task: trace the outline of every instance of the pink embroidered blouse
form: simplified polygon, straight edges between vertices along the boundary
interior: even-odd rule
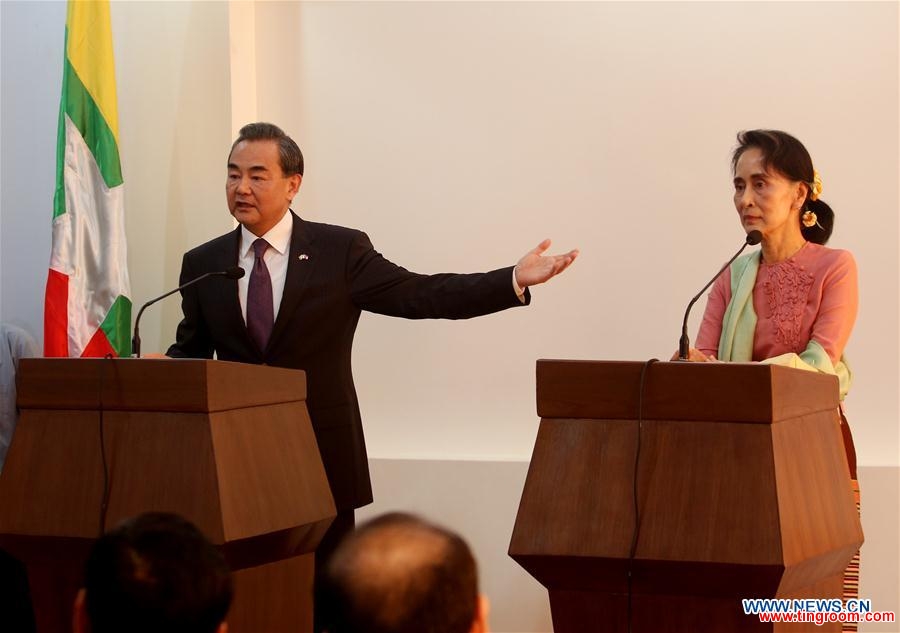
[[[811,339],[817,341],[825,350],[833,362],[840,360],[854,324],[858,308],[857,268],[854,259],[848,251],[832,249],[813,243],[807,243],[789,259],[773,264],[760,263],[753,293],[753,305],[757,318],[754,340],[753,360],[758,361],[792,352],[801,354]],[[713,285],[696,341],[696,346],[702,353],[717,355],[724,313],[731,298],[730,269],[723,272]]]

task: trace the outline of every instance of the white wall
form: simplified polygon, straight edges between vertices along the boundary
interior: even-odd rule
[[[212,2],[148,3],[113,2],[131,274],[136,304],[174,285],[183,250],[231,227],[223,202],[221,172],[235,122],[230,108],[281,123],[304,147],[308,169],[296,206],[307,217],[364,228],[387,256],[418,271],[476,270],[509,264],[545,235],[554,237],[557,249],[580,246],[583,257],[562,277],[535,290],[532,307],[465,323],[410,323],[365,315],[354,359],[372,455],[391,457],[439,455],[528,458],[534,433],[533,362],[538,357],[627,358],[666,357],[674,348],[684,304],[742,237],[730,204],[728,156],[736,129],[768,125],[793,131],[809,145],[839,219],[833,245],[852,249],[860,265],[861,314],[848,350],[857,377],[848,403],[862,464],[898,466],[898,359],[898,315],[898,122],[897,3],[258,3],[249,26],[229,20],[229,8],[246,17],[248,4]],[[62,53],[63,2],[2,2],[2,318],[24,324],[40,335]],[[146,349],[162,349],[171,340],[178,315],[177,299],[149,312],[143,328]],[[253,28],[253,38],[241,41],[241,28]]]
[[[529,457],[536,425],[533,401],[533,360],[542,357],[633,359],[668,357],[676,346],[684,305],[740,243],[743,235],[731,204],[729,156],[737,129],[768,126],[790,130],[806,143],[825,182],[824,198],[837,210],[837,228],[831,245],[852,250],[859,262],[862,306],[848,351],[857,379],[848,403],[862,463],[898,465],[898,359],[890,350],[898,350],[898,113],[897,4],[885,3],[395,3],[261,3],[256,8],[258,116],[281,124],[298,139],[307,157],[307,172],[296,206],[306,217],[364,228],[387,257],[418,271],[475,270],[508,264],[543,237],[552,236],[558,249],[580,246],[583,256],[565,276],[535,290],[532,307],[466,323],[407,323],[366,314],[361,322],[354,361],[371,454],[382,457]],[[702,302],[691,321],[698,324]]]
[[[43,320],[43,296],[50,256],[50,227],[55,179],[55,155],[62,72],[65,4],[60,2],[33,3],[17,2],[0,2],[0,140],[0,305],[0,319],[12,322],[28,330],[38,340],[42,340]]]
[[[418,271],[473,270],[512,263],[527,247],[549,234],[559,248],[582,247],[582,257],[565,276],[535,290],[532,307],[466,323],[404,322],[366,314],[361,321],[354,360],[372,462],[376,501],[362,516],[392,509],[415,510],[454,526],[471,540],[483,565],[485,587],[497,604],[492,624],[499,631],[548,631],[547,599],[534,582],[505,556],[524,469],[535,435],[533,360],[543,357],[638,359],[671,355],[686,302],[738,246],[742,237],[731,203],[729,157],[737,130],[761,126],[787,129],[806,142],[825,181],[825,197],[839,215],[832,245],[852,250],[859,262],[862,308],[848,351],[857,380],[848,403],[862,469],[865,544],[861,588],[880,609],[900,610],[897,546],[898,466],[898,321],[898,13],[896,4],[810,3],[354,3],[258,4],[256,14],[258,117],[279,122],[300,142],[307,159],[306,177],[295,207],[308,218],[365,228],[387,257]]]
[[[556,250],[579,246],[583,256],[563,277],[534,290],[533,306],[469,322],[402,322],[366,314],[361,321],[354,360],[374,470],[376,504],[366,513],[404,506],[443,518],[473,541],[495,602],[494,630],[546,630],[546,605],[516,610],[516,599],[541,600],[543,594],[505,558],[505,538],[535,435],[534,360],[543,357],[627,359],[668,356],[675,347],[684,303],[737,247],[742,237],[731,206],[728,159],[737,129],[768,126],[790,130],[809,146],[839,220],[832,245],[853,250],[859,264],[863,305],[848,352],[857,374],[849,411],[864,474],[864,590],[877,597],[876,608],[898,609],[897,487],[900,440],[898,305],[900,282],[898,203],[898,4],[841,2],[495,3],[265,3],[183,2],[112,3],[130,267],[136,304],[175,285],[182,251],[231,228],[222,190],[224,160],[234,131],[248,116],[278,122],[299,141],[308,167],[296,208],[308,218],[364,228],[387,257],[418,271],[475,270],[509,264],[544,236],[554,237]],[[0,318],[27,326],[39,338],[47,266],[65,3],[0,1],[0,122]],[[142,326],[145,350],[163,350],[174,335],[179,303],[174,299],[148,312]],[[470,497],[480,478],[485,482],[474,513]],[[433,481],[427,491],[409,481]]]
[[[177,286],[183,252],[232,228],[232,221],[224,202],[225,155],[231,143],[228,4],[223,2],[114,2],[111,6],[117,68],[122,161],[126,190],[127,237],[135,314],[143,302]],[[147,310],[141,323],[143,351],[164,351],[172,341],[181,313],[177,296]]]

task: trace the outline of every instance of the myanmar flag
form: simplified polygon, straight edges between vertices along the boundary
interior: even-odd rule
[[[69,0],[66,27],[65,53],[58,132],[56,182],[52,227],[52,251],[45,300],[44,343],[46,356],[103,356],[109,353],[119,356],[130,356],[131,305],[124,225],[123,184],[118,145],[118,121],[109,4],[107,0]]]

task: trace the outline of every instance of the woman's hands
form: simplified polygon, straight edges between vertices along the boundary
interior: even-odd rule
[[[686,360],[693,362],[719,362],[715,355],[707,355],[695,348],[689,348],[688,358]],[[670,360],[674,361],[679,359],[679,353],[676,349]]]

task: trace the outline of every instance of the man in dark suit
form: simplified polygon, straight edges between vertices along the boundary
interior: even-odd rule
[[[361,310],[408,318],[470,318],[529,303],[528,287],[548,280],[573,262],[578,251],[556,256],[541,255],[549,246],[549,239],[525,255],[516,265],[486,273],[419,275],[393,264],[375,251],[368,237],[361,231],[303,220],[288,209],[300,186],[303,172],[303,157],[296,143],[273,124],[255,123],[242,128],[229,156],[226,191],[229,209],[241,227],[184,254],[181,284],[205,273],[240,265],[251,273],[238,281],[214,277],[183,291],[183,319],[167,355],[175,357],[211,358],[214,352],[220,360],[260,363],[306,370],[308,385],[307,405],[339,515],[318,551],[328,551],[353,524],[353,510],[373,501],[360,414],[351,371],[351,345]]]

